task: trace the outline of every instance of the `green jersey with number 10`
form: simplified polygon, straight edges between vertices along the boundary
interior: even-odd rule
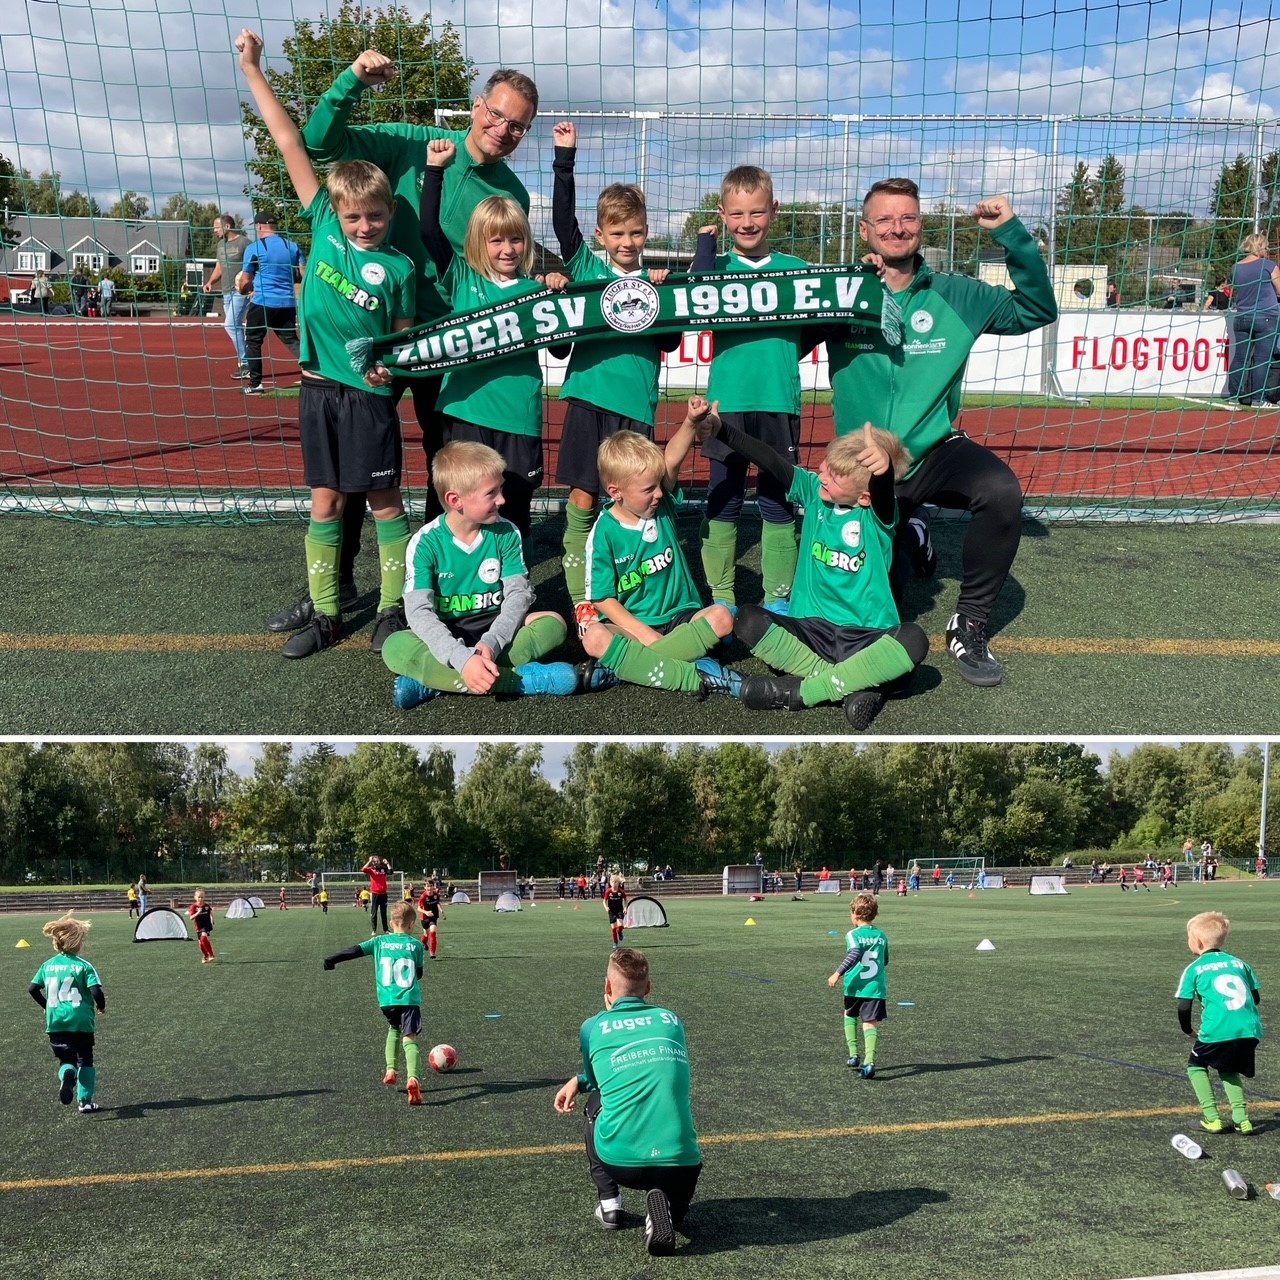
[[[421,941],[407,934],[389,933],[368,939],[358,945],[366,955],[372,955],[375,962],[375,981],[379,1007],[416,1006],[421,1004],[421,992],[418,975],[423,966],[425,954]]]
[[[844,980],[844,992],[846,996],[865,999],[887,999],[887,970],[889,959],[889,945],[887,936],[877,927],[862,925],[846,933],[846,945],[849,952],[857,949],[860,953],[860,962],[846,973]]]
[[[1178,1000],[1201,1000],[1201,1014],[1198,1038],[1203,1043],[1217,1043],[1239,1039],[1262,1039],[1263,1029],[1253,994],[1261,989],[1256,974],[1245,961],[1219,950],[1209,950],[1190,963],[1184,971],[1176,993]]]
[[[33,978],[31,983],[44,989],[46,1000],[46,1030],[51,1033],[56,1031],[75,1032],[94,1032],[96,1025],[96,1011],[90,988],[101,985],[99,977],[93,965],[77,956],[57,955],[44,962]]]

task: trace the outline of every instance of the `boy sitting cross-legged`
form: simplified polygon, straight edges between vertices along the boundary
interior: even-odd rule
[[[586,598],[603,619],[586,627],[582,640],[584,650],[600,666],[588,672],[587,688],[603,688],[619,680],[648,687],[698,693],[723,692],[737,697],[742,677],[705,655],[733,631],[733,615],[723,604],[704,607],[678,540],[675,520],[681,496],[677,475],[696,439],[697,426],[712,410],[704,397],[691,396],[686,417],[663,450],[639,433],[621,430],[600,443],[597,462],[600,483],[609,499],[597,518],[587,542]]]
[[[928,638],[918,625],[900,622],[890,588],[889,573],[896,516],[894,473],[908,465],[909,456],[896,437],[865,424],[862,436],[842,436],[830,444],[816,474],[794,465],[774,449],[710,414],[704,428],[779,481],[789,501],[804,505],[799,555],[789,615],[780,617],[756,605],[739,607],[734,634],[771,667],[788,674],[750,676],[744,681],[741,699],[751,709],[798,709],[826,702],[840,702],[853,729],[866,730],[883,705],[884,690],[908,677],[928,653]]]
[[[579,676],[571,664],[536,662],[563,642],[568,631],[564,620],[554,612],[528,612],[535,599],[525,564],[520,530],[500,516],[505,459],[496,451],[475,441],[452,441],[433,458],[432,481],[445,512],[416,532],[408,547],[405,598],[409,629],[389,637],[381,654],[396,676],[395,705],[406,711],[443,692],[485,694],[574,694]]]

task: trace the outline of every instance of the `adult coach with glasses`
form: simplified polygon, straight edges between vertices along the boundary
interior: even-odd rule
[[[914,560],[920,572],[933,572],[927,525],[909,519],[922,503],[970,511],[972,519],[964,541],[961,594],[945,634],[962,678],[975,685],[996,686],[1003,680],[1003,669],[988,647],[988,617],[1011,569],[1020,542],[1022,493],[1017,477],[1000,458],[956,428],[964,371],[973,345],[981,334],[1015,335],[1028,333],[1053,321],[1058,316],[1052,286],[1037,245],[1003,196],[979,201],[973,219],[1003,249],[1014,290],[957,275],[932,272],[919,253],[922,231],[918,186],[908,178],[893,178],[874,183],[864,199],[859,233],[882,268],[880,276],[903,310],[903,344],[890,347],[879,333],[841,329],[827,341],[836,431],[841,435],[860,429],[867,418],[901,437],[915,461],[897,487],[900,520],[895,548],[895,586],[902,582],[904,566]]]
[[[396,202],[386,242],[410,257],[419,269],[415,325],[446,315],[451,308],[436,286],[436,269],[423,244],[420,231],[420,203],[428,141],[446,138],[457,146],[456,158],[444,171],[440,224],[455,252],[461,254],[470,213],[485,198],[496,195],[511,197],[528,213],[530,198],[524,185],[505,163],[532,126],[538,108],[538,92],[532,78],[514,69],[495,70],[473,101],[468,129],[450,130],[427,125],[392,123],[350,127],[349,118],[366,88],[385,85],[397,75],[394,61],[371,49],[359,55],[320,99],[301,133],[310,155],[320,165],[355,159],[369,160],[388,175]],[[400,381],[398,395],[409,385],[428,463],[443,443],[434,410],[441,379],[418,377]],[[358,495],[349,495],[344,511],[340,568],[341,604],[355,604],[353,575],[365,505]],[[268,622],[269,629],[283,631],[304,627],[312,618],[311,600],[305,595],[297,604]],[[428,487],[427,518],[440,512],[434,492]],[[375,635],[375,649],[386,635]]]

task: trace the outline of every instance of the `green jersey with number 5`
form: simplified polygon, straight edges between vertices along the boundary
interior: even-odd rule
[[[389,933],[369,939],[359,944],[361,951],[374,958],[377,995],[380,1007],[413,1006],[421,1004],[421,991],[418,976],[423,967],[425,954],[421,941],[407,934]]]
[[[861,925],[846,934],[846,946],[849,951],[858,950],[860,962],[847,972],[844,978],[844,992],[846,996],[867,999],[887,999],[887,970],[889,959],[889,944],[885,932],[873,926]]]
[[[1259,981],[1248,963],[1221,950],[1209,950],[1191,962],[1184,971],[1176,993],[1178,1000],[1201,1000],[1201,1012],[1198,1039],[1205,1044],[1241,1039],[1262,1039],[1263,1029],[1254,996],[1260,989]]]
[[[33,978],[32,985],[43,988],[46,999],[46,1030],[51,1033],[56,1031],[77,1032],[94,1032],[96,1025],[96,1011],[90,988],[102,985],[93,965],[77,956],[57,955],[44,962]]]

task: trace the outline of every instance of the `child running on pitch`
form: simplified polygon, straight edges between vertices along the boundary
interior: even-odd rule
[[[556,473],[556,483],[568,487],[563,562],[566,583],[581,631],[596,617],[585,597],[586,546],[601,491],[597,462],[598,445],[619,430],[629,430],[653,440],[662,354],[679,346],[681,334],[630,336],[618,334],[608,339],[574,344],[560,395],[566,406]],[[608,185],[598,196],[595,241],[607,255],[602,262],[583,237],[575,212],[576,194],[574,171],[577,143],[577,125],[564,121],[554,127],[553,225],[567,272],[573,281],[611,281],[633,277],[663,284],[669,271],[643,269],[640,259],[649,233],[645,195],[637,185],[620,183]]]
[[[801,387],[799,360],[812,345],[799,326],[743,326],[738,329],[716,329],[707,396],[735,428],[795,462],[800,435]],[[730,252],[716,256],[717,227],[701,227],[691,273],[748,274],[767,280],[768,274],[808,268],[804,260],[769,249],[769,228],[779,209],[769,172],[746,164],[732,169],[723,179],[718,213],[731,240]],[[702,526],[702,561],[713,601],[734,605],[737,533],[750,459],[719,437],[702,443],[711,468],[705,519]],[[793,503],[772,472],[758,470],[757,501],[762,520],[761,563],[765,607],[774,612],[786,612],[797,564],[797,540]]]
[[[863,1079],[874,1078],[879,1026],[887,1014],[887,971],[889,960],[888,937],[874,924],[878,911],[878,901],[872,893],[858,893],[851,906],[852,929],[846,934],[847,954],[836,971],[828,979],[828,987],[835,987],[843,978],[844,992],[844,1031],[849,1054],[847,1066],[859,1069]],[[858,1022],[862,1025],[864,1049],[860,1059],[858,1051]]]
[[[908,465],[909,457],[896,437],[865,424],[862,435],[847,435],[830,443],[816,474],[792,464],[786,457],[712,412],[703,426],[775,479],[789,499],[805,506],[800,537],[806,552],[797,564],[788,615],[781,616],[759,606],[745,605],[738,610],[734,632],[753,653],[784,676],[754,675],[744,681],[741,697],[748,708],[798,710],[823,703],[840,702],[852,728],[865,731],[882,708],[886,694],[900,687],[928,653],[928,638],[917,624],[901,622],[889,583],[896,514],[894,476]]]
[[[1258,1009],[1260,1002],[1260,984],[1250,965],[1223,949],[1230,931],[1230,921],[1222,912],[1210,911],[1195,915],[1187,924],[1187,945],[1196,958],[1184,970],[1176,992],[1179,1023],[1185,1035],[1193,1035],[1191,1012],[1197,998],[1201,1004],[1199,1029],[1188,1062],[1188,1075],[1204,1115],[1200,1128],[1218,1134],[1230,1126],[1219,1117],[1209,1070],[1217,1071],[1231,1108],[1231,1120],[1239,1134],[1253,1134],[1254,1127],[1247,1114],[1242,1077],[1252,1078],[1255,1073],[1255,1049],[1264,1032]]]
[[[101,1110],[94,1100],[96,1081],[94,1058],[96,1015],[106,1011],[105,992],[94,966],[79,956],[91,922],[75,919],[69,910],[64,916],[43,925],[42,932],[53,944],[56,954],[42,964],[30,982],[30,995],[46,1012],[46,1028],[53,1053],[59,1064],[59,1101],[67,1106],[78,1096],[78,1112],[88,1114]]]
[[[502,489],[507,517],[525,537],[529,533],[533,495],[543,479],[543,380],[538,352],[529,349],[500,359],[451,369],[445,375],[436,407],[443,416],[445,440],[477,442],[491,447],[505,460]],[[454,142],[438,138],[428,143],[420,212],[421,236],[440,276],[439,288],[457,313],[471,311],[543,291],[544,285],[530,276],[534,258],[534,242],[525,211],[509,196],[488,196],[475,207],[467,227],[463,256],[457,257],[440,224],[444,171],[457,154]],[[545,277],[545,289],[560,290],[569,284],[567,276],[552,272]]]
[[[596,519],[587,543],[586,597],[602,619],[587,626],[581,641],[587,654],[600,668],[588,671],[587,688],[601,688],[620,680],[647,687],[704,694],[717,691],[737,697],[743,683],[738,673],[705,656],[733,630],[733,614],[723,603],[704,606],[677,537],[676,517],[683,495],[678,486],[679,473],[695,441],[698,427],[712,410],[705,397],[694,395],[688,401],[686,418],[663,449],[639,433],[621,430],[601,443],[598,453],[598,474],[609,499]]]
[[[438,950],[438,925],[443,914],[440,899],[440,889],[437,881],[429,879],[418,901],[418,907],[422,931],[422,941],[431,959],[436,959]]]
[[[410,532],[400,490],[402,443],[389,372],[381,365],[361,376],[352,372],[346,341],[378,337],[411,327],[416,305],[416,274],[413,260],[384,242],[396,206],[386,174],[367,161],[346,161],[329,168],[326,188],[320,184],[296,125],[281,106],[261,69],[262,39],[246,29],[236,41],[241,67],[263,119],[281,153],[314,237],[298,304],[302,377],[298,416],[306,482],[311,490],[311,520],[305,540],[308,581],[314,610],[311,622],[283,645],[283,656],[300,659],[336,644],[342,632],[338,577],[343,513],[347,494],[366,494],[375,518],[381,574],[380,596],[371,647],[379,653],[387,637],[405,626],[402,606],[405,554]]]
[[[407,711],[442,693],[569,695],[578,690],[578,672],[569,663],[536,661],[557,648],[567,636],[566,622],[555,612],[529,612],[535,598],[525,563],[520,529],[502,515],[506,461],[494,449],[475,441],[453,440],[438,452],[432,462],[432,480],[445,513],[421,528],[409,543],[405,599],[410,629],[390,637],[383,650],[383,660],[395,675],[394,702]]]
[[[623,932],[627,898],[624,881],[620,875],[613,875],[610,879],[607,889],[602,900],[609,918],[613,948],[617,949],[623,942]]]
[[[188,913],[192,920],[202,958],[202,964],[212,963],[215,957],[210,938],[214,926],[212,905],[207,902],[204,890],[196,890],[192,903],[188,906]],[[284,890],[282,886],[281,893],[283,907]]]
[[[421,1030],[421,979],[424,968],[423,946],[412,934],[417,916],[413,903],[400,901],[390,911],[391,932],[378,935],[325,958],[322,966],[329,972],[339,963],[372,954],[375,962],[374,976],[379,1006],[389,1025],[386,1040],[384,1086],[396,1085],[398,1052],[403,1043],[407,1077],[407,1095],[410,1106],[422,1105],[422,1096],[419,1081],[421,1062],[418,1040]]]

